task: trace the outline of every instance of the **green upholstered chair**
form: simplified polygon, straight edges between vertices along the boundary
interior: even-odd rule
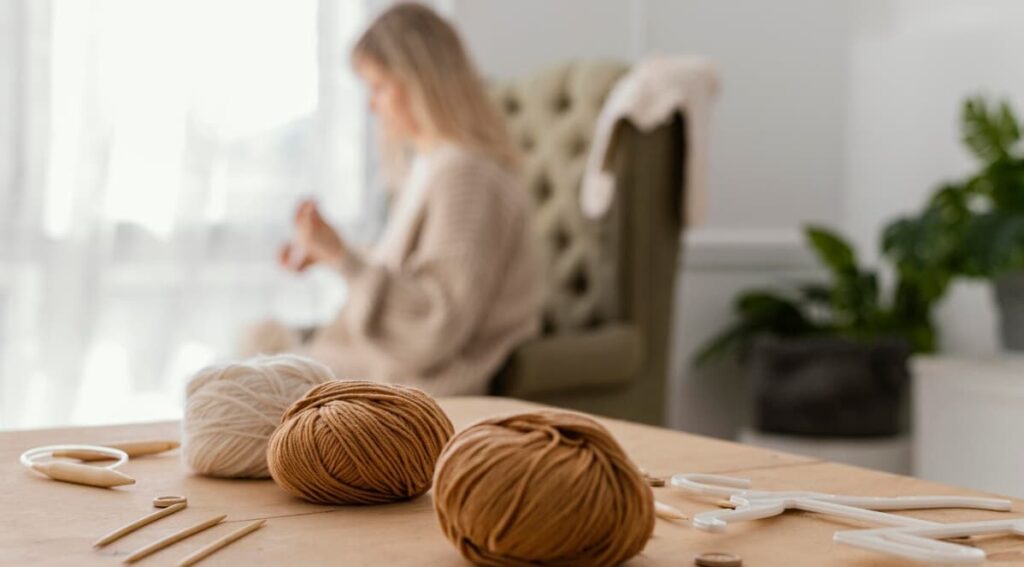
[[[509,121],[510,131],[524,154],[524,174],[533,200],[533,232],[542,254],[545,277],[545,299],[542,336],[520,347],[495,378],[491,392],[634,421],[661,424],[668,372],[674,288],[682,228],[683,117],[645,134],[623,120],[616,127],[609,157],[617,182],[615,206],[608,216],[596,222],[583,217],[577,196],[596,120],[606,96],[628,68],[618,63],[582,62],[563,65],[523,79],[496,86],[494,96]]]

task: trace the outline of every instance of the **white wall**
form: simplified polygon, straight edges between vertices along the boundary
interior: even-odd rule
[[[455,0],[446,4],[486,75],[501,78],[517,76],[568,60],[609,58],[628,61],[646,53],[695,53],[709,56],[720,64],[725,87],[713,121],[711,208],[707,226],[712,228],[787,231],[806,221],[838,222],[842,216],[844,137],[835,134],[843,128],[848,61],[844,51],[852,28],[848,2],[821,2],[817,0],[726,0]]]
[[[490,77],[503,78],[520,76],[569,59],[592,58],[626,59],[630,57],[630,34],[631,2],[618,0],[454,0],[448,8],[484,73]]]
[[[846,1],[792,0],[755,1],[653,0],[646,3],[646,50],[665,53],[700,53],[719,63],[725,88],[715,114],[712,147],[712,194],[710,223],[712,227],[789,229],[809,221],[836,223],[841,220],[844,138],[835,134],[844,127],[848,65],[845,49],[852,26]]]

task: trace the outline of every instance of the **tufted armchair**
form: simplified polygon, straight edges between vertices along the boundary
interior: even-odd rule
[[[684,137],[681,117],[653,132],[641,133],[626,121],[617,125],[609,159],[618,184],[614,210],[599,222],[586,219],[579,208],[578,193],[594,126],[605,97],[627,69],[618,63],[589,63],[566,64],[526,79],[498,86],[493,93],[509,122],[510,131],[524,153],[524,173],[531,196],[535,243],[540,248],[545,275],[545,299],[542,336],[518,349],[495,378],[492,392],[635,421],[661,424],[668,367],[673,291],[682,224],[680,197]]]

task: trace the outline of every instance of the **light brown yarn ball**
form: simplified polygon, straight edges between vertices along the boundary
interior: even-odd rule
[[[550,410],[486,419],[456,434],[447,445],[438,463],[434,481],[434,503],[437,516],[445,535],[467,559],[482,565],[615,565],[641,552],[654,529],[653,494],[640,473],[608,431],[594,419],[578,413]]]
[[[280,425],[271,437],[267,453],[271,475],[278,485],[295,495],[315,503],[330,504],[378,504],[413,498],[430,489],[435,462],[453,432],[453,426],[443,411],[430,396],[416,388],[359,381],[334,381],[317,386],[285,412]]]

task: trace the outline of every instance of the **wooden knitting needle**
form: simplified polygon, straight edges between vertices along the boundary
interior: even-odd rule
[[[685,520],[689,518],[686,515],[674,507],[658,501],[655,501],[655,513],[657,517],[668,520]]]
[[[142,517],[128,524],[109,533],[98,540],[92,545],[95,547],[102,547],[142,527],[185,508],[187,504],[183,502],[159,510]]]
[[[222,548],[258,529],[264,525],[267,520],[258,520],[247,525],[199,549],[186,557],[178,563],[178,567],[188,567],[201,561]]]
[[[128,556],[122,561],[125,563],[132,563],[144,558],[153,553],[200,532],[210,528],[216,525],[225,519],[227,515],[220,515],[174,533],[135,551]]]
[[[100,444],[103,446],[122,450],[131,458],[133,458],[165,452],[180,447],[180,442],[172,440],[147,440],[143,441],[129,441]],[[52,457],[71,458],[86,462],[111,459],[109,456],[92,452],[68,450],[54,452]]]
[[[55,480],[104,488],[134,484],[135,480],[131,477],[112,469],[59,461],[32,463],[31,468]]]

